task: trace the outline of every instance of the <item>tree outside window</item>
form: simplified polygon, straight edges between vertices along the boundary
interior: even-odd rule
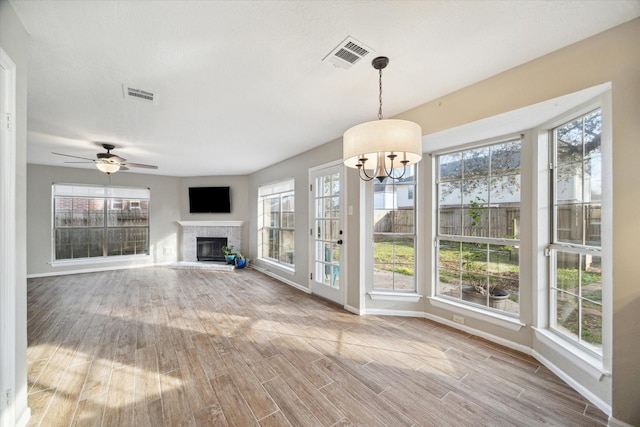
[[[602,203],[601,110],[596,110],[567,122],[553,130],[552,171],[551,188],[553,212],[552,216],[553,240],[551,245],[550,328],[564,337],[597,354],[602,353],[602,276],[601,219]]]
[[[442,155],[438,157],[437,253],[438,277],[436,293],[439,297],[449,298],[514,315],[519,315],[519,269],[520,177],[520,162],[521,140],[517,139],[500,143]]]

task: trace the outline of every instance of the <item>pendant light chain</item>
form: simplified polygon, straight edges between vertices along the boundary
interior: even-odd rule
[[[379,105],[378,116],[378,120],[382,120],[383,119],[382,106],[382,69],[379,69]]]

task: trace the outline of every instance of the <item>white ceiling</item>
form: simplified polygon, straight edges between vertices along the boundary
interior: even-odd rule
[[[93,168],[92,164],[65,164],[65,158],[52,155],[53,151],[94,158],[101,141],[117,145],[115,153],[133,162],[159,165],[159,170],[133,169],[137,172],[176,176],[245,175],[337,138],[350,126],[377,118],[378,75],[369,62],[376,54],[391,57],[383,76],[385,117],[389,117],[640,16],[640,1],[280,1],[9,1],[31,37],[28,77],[28,163]],[[321,60],[348,35],[374,49],[374,53],[345,71]],[[158,93],[157,105],[123,98],[123,84]]]

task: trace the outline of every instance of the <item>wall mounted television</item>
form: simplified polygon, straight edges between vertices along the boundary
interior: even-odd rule
[[[231,213],[230,192],[230,187],[189,187],[189,207],[190,213]]]

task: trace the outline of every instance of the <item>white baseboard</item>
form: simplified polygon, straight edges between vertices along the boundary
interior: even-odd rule
[[[531,348],[479,330],[452,321],[429,313],[424,313],[424,318],[434,321],[485,339],[500,345],[516,350],[533,357],[565,382],[607,415],[611,415],[611,406],[605,402],[589,390],[569,376],[543,356]],[[621,427],[632,427],[623,423],[618,425]]]
[[[611,427],[634,427],[634,426],[625,422],[618,420],[613,417],[610,416],[608,420],[608,426]]]
[[[352,313],[357,315],[361,315],[362,314],[360,309],[354,307],[349,305],[344,305],[344,309]]]
[[[485,339],[495,343],[521,352],[528,355],[532,355],[532,349],[528,347],[482,331],[465,325],[454,322],[448,319],[433,315],[429,313],[423,313],[422,317],[468,333]]]
[[[582,385],[569,376],[538,352],[534,350],[531,354],[546,367],[556,375],[568,384],[575,390],[606,414],[611,416],[611,406]],[[627,426],[624,423],[619,426]]]
[[[363,314],[371,315],[390,316],[398,316],[424,318],[434,321],[437,323],[445,325],[488,340],[495,343],[521,352],[528,355],[532,355],[532,350],[528,347],[482,331],[452,321],[444,318],[420,311],[393,310],[383,309],[365,309]]]
[[[365,309],[362,314],[369,315],[391,316],[412,317],[420,317],[420,318],[424,317],[424,312],[418,311],[397,310],[383,309]]]

